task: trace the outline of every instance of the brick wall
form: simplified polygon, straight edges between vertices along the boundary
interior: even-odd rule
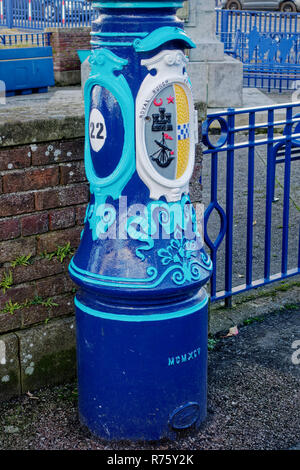
[[[54,73],[56,82],[57,84],[66,85],[80,84],[80,61],[76,50],[83,50],[90,49],[90,33],[91,29],[87,27],[84,28],[50,28],[46,30],[51,32],[51,41],[50,45],[52,46],[53,54]]]
[[[64,247],[68,254],[67,243],[72,250],[78,247],[89,196],[89,188],[85,175],[83,158],[84,150],[84,138],[71,140],[12,147],[0,150],[0,287],[0,334],[19,329],[59,316],[73,314],[74,286],[66,270],[72,254],[70,252],[62,262],[59,258],[58,247]],[[201,147],[197,146],[195,169],[190,188],[192,202],[199,202],[201,198],[201,187],[199,180],[201,169]],[[40,304],[49,300],[58,306],[49,307]],[[5,288],[5,279],[11,279],[9,287]],[[12,304],[16,306],[12,313],[8,307]]]
[[[0,333],[22,329],[36,323],[47,321],[52,318],[73,313],[74,285],[68,276],[67,269],[71,254],[71,249],[76,249],[80,239],[86,207],[89,197],[89,189],[85,176],[83,160],[84,140],[81,138],[70,141],[61,141],[6,148],[0,151],[0,326]],[[62,246],[66,257],[60,256],[62,248],[58,248]]]
[[[45,120],[9,122],[0,124],[0,135],[2,139],[0,151],[0,346],[0,401],[46,385],[66,382],[74,379],[76,372],[75,350],[74,297],[76,286],[72,283],[67,270],[73,250],[77,249],[79,243],[89,196],[89,186],[86,180],[83,161],[84,153],[84,115],[80,115],[62,119],[58,118]],[[201,148],[198,144],[195,169],[190,188],[192,202],[201,201],[201,189],[199,182],[202,158]]]

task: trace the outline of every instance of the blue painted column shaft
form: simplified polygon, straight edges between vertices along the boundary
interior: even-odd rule
[[[69,267],[70,275],[79,287],[76,299],[79,406],[81,421],[98,436],[109,439],[143,439],[150,440],[176,436],[181,429],[196,428],[206,416],[207,295],[203,287],[211,275],[212,265],[203,248],[203,242],[198,230],[195,210],[189,199],[189,181],[193,173],[197,127],[190,81],[186,71],[187,60],[184,50],[195,46],[185,33],[176,12],[182,1],[147,1],[125,2],[120,0],[93,2],[98,15],[93,24],[91,36],[90,76],[85,85],[85,111],[86,115],[85,166],[91,194],[80,245]]]

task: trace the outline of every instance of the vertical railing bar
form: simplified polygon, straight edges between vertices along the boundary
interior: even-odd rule
[[[282,245],[282,273],[285,274],[287,273],[288,261],[288,249],[289,227],[289,217],[290,195],[291,164],[292,135],[292,118],[293,110],[292,105],[287,107],[286,114],[286,121],[287,123],[285,129],[286,138],[285,153],[285,159],[284,166],[285,164],[284,179],[284,191],[283,214],[283,222]]]
[[[211,153],[211,202],[213,203],[217,202],[218,186],[218,153]],[[214,247],[214,249],[211,249],[212,262],[214,267],[213,272],[211,279],[211,294],[213,298],[216,294],[217,270],[217,250],[219,249]]]
[[[274,110],[272,109],[268,111],[268,131],[267,136],[268,140],[267,149],[267,175],[266,204],[265,242],[264,274],[265,280],[269,280],[270,276],[271,250],[271,237],[272,215],[272,190],[274,182],[272,178],[273,172],[273,149],[274,127]]]
[[[246,282],[247,286],[251,285],[252,281],[252,269],[253,261],[252,263],[253,253],[253,225],[254,219],[253,215],[254,209],[254,170],[255,148],[255,111],[249,112],[249,140],[248,163],[248,190],[247,213],[247,240],[246,263]]]
[[[38,10],[38,23],[39,27],[44,27],[43,17],[42,6],[41,0],[39,0],[38,5],[39,5]]]
[[[233,208],[234,174],[234,146],[235,134],[234,130],[235,126],[235,108],[228,108],[228,143],[227,158],[226,181],[226,217],[227,221],[226,238],[225,263],[225,289],[226,293],[232,293],[232,261],[233,239]],[[231,295],[226,298],[225,304],[228,308],[232,306],[232,297]]]
[[[259,31],[263,30],[262,29],[262,15],[259,15]]]

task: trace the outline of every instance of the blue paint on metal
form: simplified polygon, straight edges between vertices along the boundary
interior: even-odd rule
[[[0,74],[1,80],[5,82],[7,96],[17,93],[30,93],[33,91],[46,92],[49,86],[54,86],[54,77],[52,51],[52,47],[35,47],[31,48],[12,48],[6,49],[4,48],[0,50]]]
[[[125,9],[130,9],[143,8],[141,9],[150,8],[154,9],[159,8],[179,8],[183,6],[183,0],[173,1],[166,1],[162,0],[152,1],[122,1],[123,0],[117,1],[113,1],[115,2],[109,1],[104,0],[102,1],[98,1],[94,2],[94,8],[120,9],[124,8]]]
[[[272,197],[273,203],[275,200],[274,196],[275,190],[275,183],[276,165],[285,162],[285,142],[278,142],[272,150],[272,156],[271,160],[272,164],[272,172],[271,176],[273,184],[272,189]],[[300,138],[294,138],[294,134],[300,134],[300,113],[293,116],[293,122],[295,125],[292,131],[291,161],[295,161],[300,160],[300,153],[299,149],[300,145]],[[287,136],[289,129],[286,125],[282,133]],[[297,123],[297,118],[299,120]]]
[[[78,372],[79,392],[79,410],[81,422],[89,428],[93,433],[106,439],[157,440],[163,437],[176,438],[180,423],[185,424],[184,428],[196,429],[206,416],[207,387],[206,383],[207,357],[207,306],[184,316],[173,318],[169,307],[159,304],[150,308],[154,321],[120,321],[120,315],[126,315],[125,306],[116,319],[103,318],[89,314],[76,307]],[[202,307],[205,295],[202,291],[198,296],[188,301],[191,309],[197,304]],[[133,305],[127,311],[127,316],[134,316],[137,307]],[[147,306],[138,314],[145,317],[149,314]],[[177,305],[178,309],[184,308],[187,312],[188,308],[186,300],[184,305]],[[157,321],[155,317],[167,317],[169,312],[171,318]],[[177,414],[181,409],[186,409],[184,416]],[[87,299],[80,298],[80,304],[86,303]],[[103,306],[99,305],[99,312]]]
[[[0,18],[0,26],[5,26],[9,28],[14,28],[40,30],[49,27],[82,27],[91,25],[92,15],[92,11],[91,2],[84,0],[70,0],[66,1],[60,0],[31,0],[30,5],[28,1],[12,0],[3,0],[3,18]]]
[[[293,33],[297,32],[299,28],[300,14],[299,12],[295,13],[286,13],[275,11],[240,11],[220,9],[216,9],[216,33],[219,37],[223,32],[224,34],[231,33],[235,34],[239,30],[245,33],[254,28],[255,28],[260,32],[273,33],[271,32],[286,33]]]
[[[224,44],[225,52],[240,60],[244,65],[244,86],[262,88],[270,91],[277,88],[280,92],[286,89],[293,89],[297,86],[296,81],[300,79],[300,68],[299,61],[300,39],[299,29],[300,13],[258,12],[217,10],[217,35]]]
[[[179,2],[153,2],[137,2],[123,2],[123,8],[111,8],[111,2],[96,2],[96,16],[101,15],[92,28],[91,74],[85,85],[85,106],[86,120],[85,163],[87,177],[90,183],[91,197],[85,220],[85,226],[79,247],[69,266],[70,276],[80,288],[76,296],[77,345],[80,419],[92,432],[105,439],[140,439],[153,440],[165,437],[175,438],[179,428],[197,429],[206,416],[207,318],[207,295],[203,287],[211,276],[212,264],[203,247],[203,241],[197,229],[196,214],[189,197],[184,191],[177,202],[168,202],[164,196],[154,201],[150,196],[150,188],[142,180],[136,168],[136,118],[135,102],[145,78],[152,72],[140,64],[166,50],[182,50],[193,45],[179,29],[183,26],[175,14]],[[136,38],[141,38],[143,46],[138,53],[130,44]],[[173,78],[167,72],[159,86],[166,87]],[[161,130],[152,130],[151,138],[156,139],[161,136]],[[153,178],[161,177],[153,168]],[[145,8],[132,9],[137,3]],[[165,32],[174,32],[172,37]],[[95,129],[100,133],[97,139]]]
[[[81,63],[82,63],[90,56],[91,52],[90,50],[77,50],[77,53],[79,57]]]
[[[300,123],[299,103],[286,104],[255,108],[243,109],[229,109],[225,112],[208,114],[206,121],[203,125],[203,144],[205,145],[204,156],[211,155],[211,200],[205,212],[204,239],[210,250],[214,269],[211,281],[211,301],[230,299],[233,295],[294,276],[300,273],[300,251],[294,260],[296,265],[293,269],[288,268],[289,235],[291,168],[291,163],[300,159]],[[246,283],[241,285],[233,285],[233,270],[234,256],[233,252],[234,188],[234,176],[235,152],[241,148],[248,152],[247,210],[247,234],[245,264]],[[255,163],[256,149],[265,146],[267,155],[264,247],[264,261],[263,278],[253,280],[253,256],[254,238],[253,234],[254,216]],[[281,264],[281,271],[273,275],[271,271],[272,249],[272,204],[274,200],[275,170],[277,164],[284,164],[284,189]],[[220,153],[225,153],[227,157],[226,186],[226,209],[222,207],[218,193],[219,157]],[[218,251],[225,240],[225,275],[224,290],[217,290],[219,265],[218,260]],[[220,215],[221,226],[217,236],[213,242],[209,235],[208,224],[214,210]],[[210,130],[217,122],[220,126],[220,137],[216,143],[212,141]],[[249,124],[238,127],[235,124],[235,117],[242,115]],[[277,121],[273,118],[278,111],[285,112],[286,118]],[[257,114],[267,113],[267,121],[263,123],[257,120]],[[261,139],[256,135],[256,131],[266,129],[267,137]],[[243,139],[237,137],[239,133],[243,135]]]
[[[198,305],[198,303],[185,309],[173,312],[169,312],[165,314],[159,313],[155,314],[151,313],[149,314],[131,315],[119,314],[107,312],[103,312],[94,309],[87,306],[82,303],[75,297],[75,306],[87,314],[92,315],[99,318],[110,320],[126,322],[150,322],[170,320],[172,319],[179,318],[192,314],[206,307],[208,300],[207,295]]]
[[[85,164],[86,174],[91,186],[91,192],[94,196],[95,200],[93,205],[90,205],[89,220],[89,224],[93,234],[93,240],[98,240],[97,227],[99,220],[97,213],[99,206],[104,204],[109,196],[116,200],[121,195],[122,191],[132,176],[135,170],[135,162],[133,158],[134,150],[134,104],[132,94],[128,84],[123,75],[116,76],[115,71],[122,71],[123,67],[128,64],[128,61],[117,56],[112,52],[106,49],[92,51],[90,58],[91,68],[91,74],[85,85],[85,110],[86,116],[89,116],[92,108],[96,109],[100,98],[96,96],[96,102],[93,102],[92,96],[94,87],[100,87],[113,98],[108,101],[108,107],[105,113],[108,113],[109,107],[114,106],[107,120],[111,133],[116,124],[115,119],[117,119],[117,125],[121,130],[116,140],[110,139],[107,150],[110,156],[109,166],[111,170],[110,174],[103,175],[99,177],[95,168],[98,163],[97,153],[92,150],[89,137],[90,133],[90,122],[88,118],[86,119],[85,130],[86,134],[85,149]],[[115,142],[121,142],[122,150],[122,154],[118,162],[114,161],[114,153],[117,149]],[[107,165],[104,161],[104,166],[107,172]]]
[[[170,41],[181,41],[187,46],[191,48],[195,48],[196,46],[195,44],[187,35],[182,29],[175,27],[163,27],[155,30],[143,39],[136,39],[134,42],[134,47],[137,52],[142,52],[151,51],[166,43]]]
[[[40,46],[38,47],[50,46],[50,42],[51,32],[44,33],[26,33],[10,34],[6,34],[0,35],[0,42],[1,46],[6,46],[10,47],[15,45],[19,47],[19,46],[24,44],[26,47],[31,46]]]
[[[145,208],[145,215],[128,217],[125,228],[126,244],[131,245],[137,241],[141,243],[135,248],[135,256],[145,263],[143,271],[143,277],[137,278],[126,278],[106,275],[102,275],[80,268],[73,259],[70,266],[70,271],[74,278],[84,282],[84,275],[89,285],[101,285],[119,287],[125,287],[133,289],[150,289],[160,286],[171,275],[170,279],[174,284],[179,285],[198,280],[202,285],[210,277],[212,270],[212,263],[203,250],[200,234],[197,232],[195,211],[187,196],[183,196],[180,203],[168,203],[157,201],[152,201]],[[105,234],[105,225],[98,205],[97,209],[88,210],[86,220],[92,233],[94,242],[101,242],[101,234]],[[103,204],[103,213],[110,214],[109,221],[117,226],[117,208]],[[196,235],[196,239],[175,238],[177,233]],[[158,238],[161,228],[165,237],[163,242]],[[91,220],[90,212],[98,214]],[[136,226],[140,226],[143,230],[136,231]],[[143,252],[147,251],[147,259]],[[100,269],[95,266],[94,270]],[[121,245],[125,244],[124,239]],[[168,266],[166,270],[162,268]]]
[[[0,26],[4,26],[10,28],[17,28],[39,30],[49,27],[61,27],[65,28],[84,27],[91,26],[95,10],[92,9],[92,2],[95,9],[100,8],[119,10],[138,9],[151,9],[155,12],[156,9],[170,10],[183,7],[183,0],[171,1],[147,1],[123,2],[111,1],[93,2],[86,0],[70,0],[63,2],[63,0],[31,0],[31,11],[27,2],[18,0],[2,0],[3,8],[3,16],[0,20]]]
[[[139,37],[145,37],[150,33],[146,32],[142,32],[144,33],[138,32],[105,32],[97,31],[99,32],[92,31],[91,34],[92,37],[96,36],[103,37],[132,37],[130,36]]]
[[[151,51],[170,41],[182,41],[187,47],[194,48],[196,47],[195,43],[192,41],[182,29],[175,27],[164,27],[154,30],[152,33],[145,35],[145,33],[140,33],[140,36],[144,37],[144,39],[137,39],[133,42],[103,41],[98,41],[92,40],[90,45],[105,46],[133,46],[137,52],[144,52]],[[111,37],[115,34],[111,33],[110,34],[106,33],[97,32],[92,34],[94,36]],[[120,33],[116,36],[118,37],[122,35],[123,37],[130,36],[139,36],[135,33]]]
[[[101,46],[110,47],[128,47],[133,46],[134,43],[132,42],[123,42],[113,41],[115,42],[109,41],[97,41],[91,40],[90,43],[93,46],[98,46],[103,47]]]

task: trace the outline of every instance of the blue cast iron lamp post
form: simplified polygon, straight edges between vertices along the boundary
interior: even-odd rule
[[[85,166],[91,194],[80,245],[69,267],[71,277],[79,287],[76,297],[77,345],[80,420],[96,435],[106,439],[157,440],[164,437],[175,438],[181,429],[196,429],[206,416],[207,318],[207,294],[203,287],[211,275],[212,265],[203,248],[202,240],[197,228],[196,215],[189,197],[189,181],[193,173],[197,127],[190,81],[186,72],[187,59],[184,50],[195,46],[184,31],[175,11],[183,5],[182,1],[103,1],[92,2],[99,16],[93,23],[91,35],[92,52],[90,58],[91,72],[85,86],[86,137],[85,144]]]

